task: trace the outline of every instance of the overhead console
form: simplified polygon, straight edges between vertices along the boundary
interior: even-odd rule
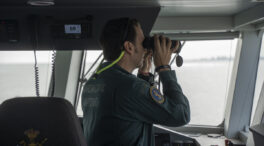
[[[72,39],[85,39],[92,38],[92,25],[93,23],[92,18],[94,17],[90,16],[86,16],[88,17],[78,19],[66,20],[53,20],[50,26],[49,25],[53,40],[54,39],[59,39],[63,40]]]
[[[15,20],[0,20],[0,43],[14,43],[19,41],[19,37],[18,22]]]
[[[54,7],[28,8],[1,8],[0,13],[0,50],[54,50],[52,49],[61,50],[81,50],[88,49],[97,50],[101,49],[98,40],[102,29],[105,23],[110,19],[121,17],[129,17],[138,19],[145,34],[149,34],[152,28],[160,10],[160,7],[152,6],[146,7],[129,7],[105,8],[101,7],[95,8],[76,8],[62,7],[58,8]]]

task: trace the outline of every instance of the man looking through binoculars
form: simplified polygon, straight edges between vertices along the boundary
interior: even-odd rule
[[[176,51],[178,47],[171,48],[171,40],[162,36],[154,35],[154,53],[147,53],[147,51],[143,46],[143,42],[145,38],[139,22],[135,19],[123,18],[108,21],[103,30],[100,38],[100,42],[103,48],[104,57],[107,62],[103,63],[92,77],[85,85],[82,96],[82,106],[84,114],[83,122],[84,128],[84,133],[87,139],[88,145],[96,146],[107,145],[112,146],[123,145],[154,146],[153,124],[159,124],[169,126],[181,126],[190,122],[190,113],[189,102],[183,93],[180,86],[177,82],[175,71],[171,70],[169,63],[172,53]],[[152,54],[153,56],[154,64],[162,82],[164,95],[162,95],[158,89],[152,85],[153,77],[149,72],[151,61]],[[139,67],[139,73],[138,77],[134,76],[131,71]]]

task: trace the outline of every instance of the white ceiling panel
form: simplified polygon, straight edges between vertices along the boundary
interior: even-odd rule
[[[160,16],[230,16],[235,14],[252,7],[260,3],[252,2],[250,1],[252,0],[159,0],[159,4],[162,6],[160,14]]]

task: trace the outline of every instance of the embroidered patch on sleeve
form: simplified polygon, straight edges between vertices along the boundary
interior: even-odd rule
[[[150,93],[152,97],[153,100],[160,104],[162,104],[164,102],[164,98],[161,94],[160,92],[156,87],[152,86],[150,89]]]

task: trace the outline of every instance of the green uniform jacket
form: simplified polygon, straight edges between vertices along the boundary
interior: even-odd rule
[[[114,66],[101,73],[97,78],[88,80],[84,87],[82,97],[82,106],[84,115],[83,120],[84,132],[88,146],[154,146],[154,140],[152,128],[153,128],[153,124],[159,124],[169,126],[181,126],[188,123],[190,120],[190,113],[189,102],[182,92],[181,88],[177,82],[175,72],[173,71],[164,71],[159,74],[161,81],[163,84],[163,91],[164,95],[162,96],[156,88],[151,86],[149,82],[139,78],[123,69],[117,65]],[[104,67],[110,63],[104,63]]]

